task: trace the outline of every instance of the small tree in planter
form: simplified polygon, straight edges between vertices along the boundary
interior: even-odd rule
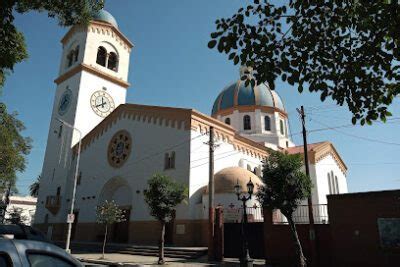
[[[165,224],[172,219],[173,215],[175,211],[175,207],[186,200],[188,196],[188,191],[187,187],[183,184],[176,182],[168,176],[163,175],[159,174],[155,174],[148,182],[148,189],[144,193],[145,200],[149,207],[151,215],[157,219],[161,224],[161,231],[159,247],[159,259],[158,264],[164,264],[164,246]]]
[[[119,208],[113,200],[111,201],[107,201],[107,199],[104,203],[96,208],[96,219],[97,223],[106,225],[105,226],[105,233],[102,250],[102,257],[100,258],[104,259],[105,249],[107,238],[108,230],[108,226],[114,223],[117,223],[125,221],[124,211]]]
[[[306,266],[306,259],[303,254],[302,248],[293,219],[293,214],[302,201],[311,195],[312,184],[310,178],[302,171],[303,163],[301,155],[292,155],[286,154],[276,151],[271,151],[264,164],[263,174],[262,178],[264,185],[260,186],[257,194],[257,198],[263,206],[272,209],[280,209],[283,215],[287,218],[295,245],[296,253],[298,257],[298,265],[303,267]]]

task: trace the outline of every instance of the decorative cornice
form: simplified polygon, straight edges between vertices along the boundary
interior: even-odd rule
[[[215,118],[218,116],[225,116],[233,114],[234,111],[238,111],[240,113],[249,112],[253,112],[257,109],[263,111],[261,112],[272,113],[277,112],[282,116],[287,119],[287,113],[284,111],[278,108],[274,107],[263,106],[257,105],[249,105],[247,106],[237,106],[222,110],[218,111],[211,116]]]
[[[203,132],[209,132],[210,125],[214,127],[216,137],[228,143],[233,144],[234,149],[246,154],[263,159],[268,155],[268,148],[263,145],[246,138],[240,135],[230,126],[218,120],[194,110],[190,109],[177,108],[131,104],[123,104],[119,106],[108,116],[87,134],[82,140],[82,151],[106,132],[114,125],[116,121],[125,118],[146,123],[156,124],[187,131],[192,130]],[[77,146],[76,144],[73,149],[76,150]]]
[[[341,170],[344,174],[347,172],[347,167],[343,160],[331,142],[325,141],[326,142],[322,142],[313,144],[309,144],[308,153],[309,158],[309,162],[312,164],[316,164],[317,163],[329,155],[333,156],[332,157],[338,165]],[[304,150],[300,147],[291,147],[293,148],[286,149],[284,150],[288,151],[292,150],[291,154],[304,154]]]
[[[130,83],[124,81],[104,72],[98,69],[88,65],[82,63],[78,65],[69,70],[60,76],[56,79],[54,81],[57,85],[81,71],[85,71],[98,76],[109,81],[117,84],[127,89],[128,88],[130,87]]]
[[[76,25],[70,28],[69,30],[61,40],[61,42],[64,46],[67,43],[70,38],[79,28],[84,29],[87,31],[89,30],[90,26],[94,25],[95,26],[101,26],[109,28],[114,31],[117,36],[124,41],[129,48],[130,50],[134,45],[130,41],[123,33],[119,31],[119,29],[110,24],[105,22],[95,21],[91,21],[89,25],[87,27],[80,25]]]

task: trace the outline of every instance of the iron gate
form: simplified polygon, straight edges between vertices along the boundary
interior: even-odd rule
[[[231,258],[238,258],[241,256],[242,252],[241,223],[224,223],[224,257]],[[263,222],[253,222],[247,224],[245,228],[245,234],[247,237],[250,257],[258,259],[264,259],[264,237]]]

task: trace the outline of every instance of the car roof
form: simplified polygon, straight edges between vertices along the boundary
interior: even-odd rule
[[[10,239],[9,241],[13,243],[19,253],[28,251],[35,252],[39,252],[43,253],[54,254],[60,256],[67,259],[78,266],[82,266],[82,265],[79,261],[74,258],[64,250],[57,246],[50,243],[46,242],[31,240],[26,240]],[[5,239],[0,239],[0,240],[4,240]]]

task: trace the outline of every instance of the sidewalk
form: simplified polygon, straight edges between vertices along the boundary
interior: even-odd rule
[[[74,253],[73,256],[85,262],[97,264],[127,266],[157,266],[158,257],[150,256],[132,255],[128,254],[110,253],[105,253],[105,260],[100,260],[101,253]],[[194,266],[194,267],[207,266],[239,266],[239,262],[238,259],[226,259],[222,262],[211,263],[207,262],[207,255],[198,259],[193,260],[189,260],[180,258],[165,258],[166,261],[165,266],[185,266],[189,267]],[[254,266],[264,266],[264,260],[254,260]]]

